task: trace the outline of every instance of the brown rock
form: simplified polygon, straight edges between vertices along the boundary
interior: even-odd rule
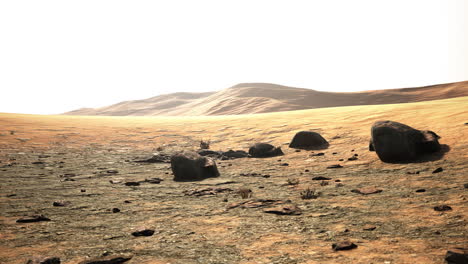
[[[41,257],[34,257],[34,258],[27,261],[26,264],[60,264],[61,262],[60,258],[56,257],[45,257],[39,256]]]
[[[43,215],[31,215],[33,216],[29,216],[21,218],[15,221],[18,223],[28,223],[44,221],[49,221],[51,220]]]
[[[445,262],[446,260],[448,264],[468,264],[468,254],[466,249],[457,248],[455,249],[448,250],[445,256]]]
[[[132,235],[136,237],[143,236],[151,236],[153,235],[155,231],[151,229],[139,229],[139,230],[132,232]]]
[[[267,208],[263,210],[266,213],[270,213],[280,215],[298,215],[302,214],[302,210],[298,207],[295,205],[282,205],[280,206],[279,206],[271,208]]]
[[[374,187],[362,187],[364,188],[354,189],[350,191],[356,193],[357,193],[365,195],[379,193],[383,191]]]
[[[435,206],[434,209],[436,211],[450,211],[453,209],[450,206],[446,205],[438,205],[440,206]]]
[[[357,248],[357,245],[349,241],[341,241],[343,242],[339,242],[332,244],[332,249],[336,251],[345,250],[349,250]]]
[[[102,257],[90,259],[81,262],[78,264],[117,264],[124,263],[130,260],[134,256],[104,256],[106,257]]]

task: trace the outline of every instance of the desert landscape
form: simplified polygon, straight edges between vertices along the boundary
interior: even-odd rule
[[[212,116],[166,116],[136,117],[0,114],[0,263],[61,263],[89,263],[400,263],[445,263],[447,251],[462,252],[468,248],[467,220],[468,156],[468,98],[466,84],[456,92],[462,97],[409,103],[347,106],[256,114]],[[370,130],[373,123],[380,120],[391,120],[403,123],[417,129],[434,131],[440,137],[441,151],[410,163],[384,163],[369,148]],[[199,150],[201,140],[208,141],[210,150],[218,151],[237,150],[247,151],[253,143],[264,142],[281,148],[285,155],[265,158],[215,159],[220,176],[199,181],[179,182],[173,180],[170,161],[150,159],[156,157],[168,157],[180,151]],[[311,131],[319,133],[328,141],[329,147],[318,150],[293,149],[287,146],[298,131]],[[238,106],[238,112],[248,112],[248,106]],[[49,262],[40,262],[42,257],[50,257]],[[433,90],[419,96],[429,96]]]

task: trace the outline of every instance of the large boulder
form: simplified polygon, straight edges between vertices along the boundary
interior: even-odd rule
[[[273,145],[265,143],[257,143],[255,144],[249,148],[249,155],[252,157],[272,157],[277,156],[284,155],[280,147],[274,147]]]
[[[410,162],[418,158],[422,155],[435,152],[440,150],[440,145],[438,141],[440,137],[435,133],[431,131],[421,131],[400,123],[392,121],[376,121],[371,128],[371,139],[369,147],[369,150],[374,150],[382,161],[387,162]]]
[[[197,181],[213,177],[217,177],[220,175],[216,165],[215,160],[209,157],[202,157],[196,153],[190,152],[183,152],[175,155],[171,157],[171,168],[173,172],[174,176],[174,181]]]
[[[320,134],[315,132],[309,131],[301,131],[297,133],[296,133],[289,146],[290,148],[305,149],[320,149],[327,148],[329,144]]]

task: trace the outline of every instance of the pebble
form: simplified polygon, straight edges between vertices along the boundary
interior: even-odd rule
[[[21,218],[15,221],[18,223],[28,223],[44,221],[49,221],[51,220],[43,215],[31,215],[33,216],[29,216]]]
[[[439,173],[443,171],[443,169],[444,168],[440,167],[436,169],[431,173]]]
[[[131,233],[132,235],[136,237],[143,236],[152,236],[155,232],[154,230],[150,229],[142,229],[135,231]]]
[[[453,209],[450,206],[446,205],[438,205],[440,206],[435,206],[434,209],[436,211],[450,211]]]
[[[332,244],[332,249],[336,251],[345,250],[349,250],[357,248],[357,245],[349,241],[341,241],[343,242],[339,242]]]
[[[331,165],[327,167],[327,169],[342,168],[344,167],[339,164],[333,164],[335,165]]]

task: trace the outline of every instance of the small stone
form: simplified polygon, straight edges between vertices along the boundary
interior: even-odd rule
[[[341,180],[340,179],[336,179],[335,182],[341,182]]]
[[[357,245],[349,241],[344,241],[340,242],[332,244],[332,249],[336,251],[345,250],[349,250],[357,248]]]
[[[138,182],[126,182],[125,185],[128,186],[138,186],[141,184]]]
[[[464,188],[467,189],[468,189],[468,183],[466,183],[465,185],[464,183]]]
[[[107,256],[100,257],[98,258],[94,258],[86,260],[79,262],[79,264],[119,264],[124,263],[130,260],[133,256],[111,256],[107,255]]]
[[[296,148],[295,152],[301,152],[301,150],[297,149]]]
[[[357,160],[359,159],[355,156],[348,158],[348,161],[352,161]]]
[[[319,153],[309,155],[312,156],[323,156],[326,154],[322,152]]]
[[[342,168],[344,167],[339,164],[333,164],[335,165],[331,165],[326,168],[329,169]]]
[[[264,175],[261,177],[266,178],[270,178],[272,176],[268,175]]]
[[[440,167],[436,169],[431,173],[439,173],[443,171],[443,169],[444,168]]]
[[[368,231],[372,231],[376,229],[376,226],[372,225],[365,225],[363,228],[363,230]]]
[[[313,177],[312,180],[331,180],[332,178],[321,176],[315,176],[317,177]]]
[[[118,170],[107,170],[106,172],[110,174],[118,174],[119,173]]]
[[[142,229],[132,232],[132,235],[136,237],[143,236],[152,236],[155,232],[154,230],[150,229]]]
[[[44,257],[40,256],[42,257],[34,257],[34,258],[27,261],[26,264],[60,264],[61,262],[60,258],[56,257]]]
[[[453,209],[450,206],[446,205],[438,205],[440,206],[435,206],[434,209],[436,211],[450,211]]]
[[[338,183],[334,186],[337,187],[342,187],[345,185],[342,183]]]
[[[128,200],[127,200],[126,200],[123,202],[128,204],[132,202]]]
[[[446,260],[448,264],[468,264],[468,255],[466,250],[457,248],[458,249],[454,249],[448,250],[445,256],[445,262]]]
[[[284,163],[280,164],[280,166],[289,166],[289,164],[287,163]]]
[[[305,172],[309,172],[309,169],[305,169]]]
[[[119,208],[113,208],[112,211],[113,213],[117,213],[121,211]]]
[[[336,152],[331,153],[334,155],[339,154]]]
[[[298,207],[295,205],[281,205],[283,206],[279,206],[272,208],[267,208],[263,210],[263,212],[268,213],[270,213],[280,215],[298,215],[302,214],[302,210]]]
[[[150,179],[145,179],[145,182],[153,184],[160,184],[163,179],[159,178],[152,178]]]
[[[416,192],[421,193],[421,192],[425,192],[427,190],[423,189],[417,189]]]
[[[49,221],[51,220],[43,215],[31,215],[33,216],[29,216],[21,218],[15,221],[18,223],[28,223],[44,221]]]
[[[65,201],[54,201],[53,204],[53,206],[60,207],[68,206],[70,203],[71,202]]]
[[[365,195],[373,194],[382,192],[382,190],[374,187],[362,187],[364,188],[354,189],[350,191],[356,193],[357,193]]]
[[[86,189],[82,189],[79,191],[83,192],[86,192]]]

